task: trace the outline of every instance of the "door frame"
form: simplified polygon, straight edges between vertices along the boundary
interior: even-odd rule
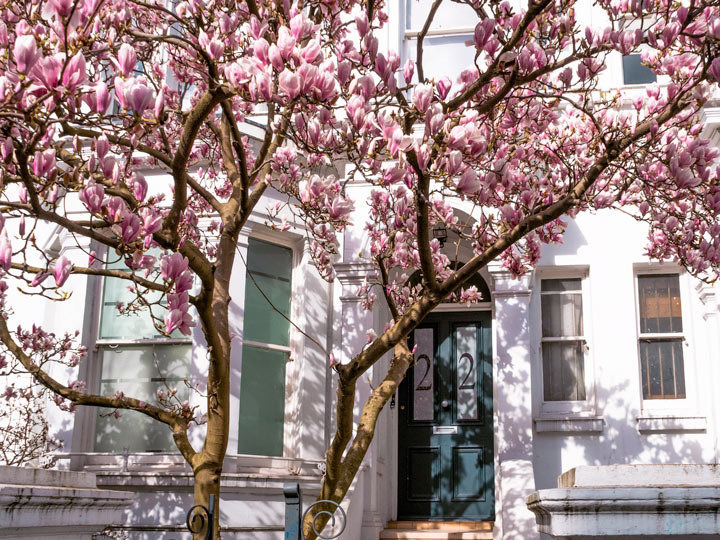
[[[460,314],[478,312],[488,312],[490,317],[491,352],[490,356],[492,379],[492,404],[493,410],[491,427],[493,432],[493,476],[492,489],[494,517],[497,521],[500,511],[500,499],[496,496],[500,493],[499,486],[498,450],[497,429],[497,411],[496,344],[494,297],[489,302],[481,302],[467,306],[463,306],[452,303],[444,303],[437,306],[429,315],[445,313]],[[399,425],[400,419],[399,410],[393,408],[394,418],[387,425],[392,431],[389,440],[392,444],[391,449],[392,463],[390,479],[392,508],[391,515],[394,519],[398,520],[399,502]],[[399,386],[394,400],[399,403]],[[483,277],[490,284],[491,282],[484,275]]]

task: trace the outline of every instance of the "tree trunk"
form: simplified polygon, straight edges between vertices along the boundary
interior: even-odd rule
[[[218,540],[220,536],[219,511],[220,484],[222,464],[215,464],[207,462],[198,466],[194,471],[194,505],[201,505],[210,511],[209,502],[210,495],[215,495],[217,512],[214,517],[214,524],[207,523],[207,514],[202,510],[194,513],[195,519],[190,521],[191,528],[194,540],[205,540],[208,525],[214,528],[213,540]]]

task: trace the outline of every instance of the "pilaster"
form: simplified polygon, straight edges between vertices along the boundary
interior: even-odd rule
[[[494,305],[494,359],[493,366],[495,441],[496,526],[494,536],[496,540],[506,540],[521,538],[528,540],[539,538],[533,514],[526,508],[526,499],[535,489],[533,469],[531,378],[531,345],[529,327],[529,309],[531,294],[531,276],[516,279],[498,263],[488,267],[494,283],[492,296]]]

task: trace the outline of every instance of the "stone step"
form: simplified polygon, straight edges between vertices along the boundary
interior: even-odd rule
[[[475,540],[493,540],[493,533],[490,531],[453,531],[431,530],[413,530],[391,529],[386,529],[380,533],[380,540]]]
[[[493,522],[465,521],[390,521],[385,530],[380,533],[380,540],[482,540],[492,540],[493,536]]]
[[[493,522],[489,521],[390,521],[387,525],[387,529],[422,530],[433,530],[456,531],[493,531]]]

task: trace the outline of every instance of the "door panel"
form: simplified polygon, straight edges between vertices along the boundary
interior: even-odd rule
[[[415,360],[399,389],[399,446],[398,519],[486,520],[494,518],[491,343],[490,314],[486,312],[446,313],[429,316],[412,334]]]

